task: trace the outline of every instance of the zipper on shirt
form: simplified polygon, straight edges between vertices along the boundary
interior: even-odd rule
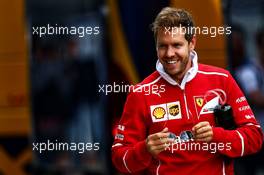
[[[189,112],[189,110],[186,96],[185,90],[183,90],[184,101],[185,105],[185,109],[187,114],[187,118],[190,119]]]

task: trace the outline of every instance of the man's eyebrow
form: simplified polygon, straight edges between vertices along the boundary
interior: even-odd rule
[[[176,41],[171,43],[178,44],[184,44],[184,42],[182,41]]]
[[[157,42],[157,45],[160,45],[158,46],[163,45],[168,45],[166,43],[162,42]]]

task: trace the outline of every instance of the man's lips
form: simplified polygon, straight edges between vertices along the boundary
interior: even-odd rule
[[[178,60],[169,60],[163,61],[167,64],[177,64],[175,63],[179,62],[179,58]]]
[[[164,61],[168,64],[174,64],[178,61]]]

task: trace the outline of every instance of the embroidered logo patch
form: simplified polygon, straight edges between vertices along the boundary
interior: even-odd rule
[[[123,125],[118,125],[118,128],[116,129],[123,131],[125,130],[125,126]]]
[[[167,103],[168,119],[170,120],[175,119],[179,119],[183,117],[181,117],[181,113],[180,104],[178,100],[177,102]]]
[[[124,140],[124,135],[122,134],[116,134],[115,137],[115,139],[122,140]]]
[[[196,112],[198,117],[198,119],[200,115],[205,114],[213,113],[214,109],[219,103],[219,98],[218,96],[206,99],[205,100],[203,96],[194,96],[193,99],[194,97],[194,102],[196,110]]]
[[[155,122],[159,122],[169,120],[175,119],[179,119],[182,118],[181,115],[181,110],[179,101],[175,101],[177,102],[166,103],[157,105],[154,105],[150,106],[152,121]]]
[[[179,106],[177,105],[170,105],[169,107],[168,105],[169,113],[170,115],[175,116],[179,113]]]
[[[167,117],[166,104],[160,104],[158,105],[154,105],[150,106],[152,121],[154,122],[158,122],[167,120]]]
[[[204,102],[204,99],[200,97],[197,97],[195,100],[197,105],[200,107],[202,107]]]
[[[161,107],[156,107],[153,111],[153,115],[156,119],[160,119],[165,117],[164,116],[166,113],[165,109]]]

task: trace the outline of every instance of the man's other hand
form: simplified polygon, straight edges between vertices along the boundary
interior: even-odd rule
[[[146,140],[146,146],[148,151],[155,157],[161,152],[165,150],[172,142],[173,144],[173,140],[168,138],[169,135],[168,128],[164,128],[162,131],[154,134],[149,135]]]

